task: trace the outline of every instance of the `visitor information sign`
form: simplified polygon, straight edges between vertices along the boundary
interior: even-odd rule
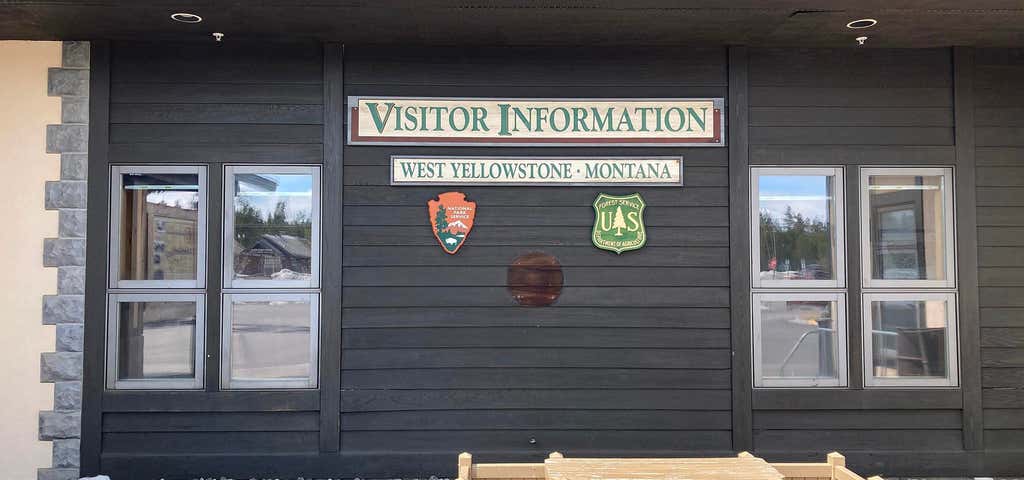
[[[529,186],[590,186],[613,185],[648,186],[681,186],[683,182],[682,158],[677,156],[671,157],[474,157],[436,156],[399,156],[391,157],[391,185],[450,185],[463,184]]]
[[[674,99],[511,99],[489,98],[381,97],[348,97],[348,143],[353,145],[480,145],[565,146],[724,146],[723,98]]]

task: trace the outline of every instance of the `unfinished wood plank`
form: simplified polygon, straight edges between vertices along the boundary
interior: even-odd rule
[[[864,478],[860,476],[848,469],[844,466],[836,466],[834,469],[833,480],[864,480]]]
[[[826,463],[771,463],[772,467],[776,469],[780,473],[790,480],[797,478],[830,478],[832,466]]]
[[[471,469],[472,465],[472,455],[467,452],[463,452],[458,457],[458,480],[470,480],[472,477],[472,473]]]
[[[784,480],[785,477],[764,460],[753,456],[742,456],[731,458],[617,458],[613,459],[583,458],[550,458],[544,462],[548,480],[598,480],[602,479],[685,480]]]
[[[544,465],[540,463],[497,463],[493,464],[481,464],[473,465],[470,470],[470,475],[473,480],[491,479],[541,479],[545,477]]]

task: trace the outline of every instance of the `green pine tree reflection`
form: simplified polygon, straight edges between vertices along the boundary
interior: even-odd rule
[[[808,218],[788,206],[780,219],[765,211],[760,212],[761,252],[760,259],[762,272],[773,271],[799,271],[803,279],[827,279],[832,277],[832,253],[831,230],[827,221],[819,218]]]

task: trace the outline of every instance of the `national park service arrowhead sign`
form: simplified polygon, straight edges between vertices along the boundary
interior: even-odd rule
[[[464,243],[472,228],[476,209],[476,203],[465,200],[466,194],[459,192],[447,192],[439,195],[437,200],[428,200],[428,214],[434,235],[446,253],[455,254]]]
[[[595,218],[592,234],[593,244],[598,248],[612,251],[619,255],[623,252],[642,248],[646,242],[646,236],[643,215],[645,204],[639,193],[623,196],[616,196],[600,193],[593,203]]]

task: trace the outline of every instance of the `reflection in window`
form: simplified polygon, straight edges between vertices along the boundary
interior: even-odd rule
[[[194,173],[127,173],[121,175],[121,224],[118,267],[120,280],[195,280],[197,276],[197,260],[200,192],[199,175]]]
[[[757,206],[759,225],[759,281],[799,280],[837,281],[837,266],[840,262],[836,241],[836,226],[840,218],[838,212],[841,204],[836,201],[836,174],[799,173],[799,169],[768,174],[772,169],[761,169],[761,173],[755,177],[757,192]]]
[[[195,375],[196,321],[196,304],[192,302],[174,301],[141,301],[137,302],[119,302],[118,307],[118,353],[116,379],[121,380],[166,379],[192,379]]]
[[[882,280],[947,280],[947,275],[946,250],[951,247],[946,244],[945,225],[948,221],[944,206],[945,185],[943,176],[870,175],[868,183],[868,194],[870,225],[871,278]]]
[[[760,371],[757,380],[759,386],[808,385],[835,386],[840,385],[839,362],[841,347],[837,342],[840,335],[839,324],[842,320],[839,306],[842,296],[837,294],[825,299],[822,295],[804,295],[788,295],[791,299],[785,299],[780,295],[757,295],[755,303],[758,336],[757,363]]]
[[[877,377],[947,377],[947,300],[883,300],[871,302],[871,314],[872,376]]]
[[[232,247],[234,280],[310,280],[312,273],[312,261],[314,181],[312,174],[256,173],[239,173],[234,175],[234,235]]]
[[[226,300],[229,311],[226,326],[229,330],[229,350],[226,355],[229,365],[225,384],[226,388],[267,387],[315,387],[315,347],[310,343],[316,339],[313,314],[310,306],[315,304],[315,296],[308,294],[258,295],[228,294]]]

